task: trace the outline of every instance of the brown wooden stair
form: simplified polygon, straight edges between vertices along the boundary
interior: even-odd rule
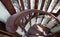
[[[29,9],[29,10],[22,11],[21,13],[18,13],[11,16],[9,19],[7,20],[6,27],[9,32],[11,32],[11,33],[16,33],[16,30],[17,30],[18,26],[20,26],[22,30],[24,31],[25,34],[25,36],[26,34],[30,34],[31,32],[29,32],[29,29],[27,30],[25,28],[26,27],[27,23],[30,23],[28,24],[30,27],[29,28],[34,27],[34,24],[37,24],[38,25],[39,24],[41,26],[42,25],[42,29],[44,29],[43,31],[47,31],[48,32],[49,29],[51,33],[50,34],[53,35],[53,33],[56,33],[56,32],[53,32],[53,31],[51,32],[51,29],[53,29],[55,27],[53,26],[50,28],[47,26],[49,22],[50,22],[50,20],[53,20],[56,21],[56,25],[59,26],[60,23],[60,21],[57,19],[57,17],[55,17],[53,14],[47,12],[44,12],[45,11],[37,10],[37,9],[31,10]],[[49,17],[52,17],[50,18],[49,22],[47,22],[47,24],[44,24],[42,25],[42,23],[41,22],[44,22],[40,20],[41,22],[38,23],[36,23],[38,19],[38,18],[43,18],[39,16],[44,15],[44,16],[49,16]],[[32,25],[32,21],[31,20],[32,18],[35,18],[36,19],[35,23]],[[47,30],[44,29],[44,27],[48,27],[46,28]],[[34,33],[34,31],[33,28],[32,29]],[[37,14],[35,15],[35,13]],[[32,15],[32,14],[34,14]],[[34,28],[34,29],[36,29]],[[48,18],[49,19],[49,18]],[[40,24],[39,23],[40,23]],[[53,25],[54,25],[54,24]],[[48,29],[47,29],[48,28]],[[30,36],[29,37],[30,37]],[[32,36],[31,37],[32,37]]]
[[[45,29],[43,27],[48,27],[46,28],[47,29],[47,28],[51,30],[48,30],[51,31],[52,34],[54,34],[55,37],[55,34],[54,33],[56,33],[56,30],[55,29],[57,29],[57,33],[59,31],[59,28],[60,28],[59,24],[60,25],[60,19],[59,18],[60,18],[60,9],[59,9],[60,7],[59,7],[60,6],[59,4],[60,4],[60,0],[15,0],[15,3],[14,0],[0,0],[5,7],[5,10],[8,10],[8,13],[6,12],[6,14],[8,14],[8,16],[6,20],[6,22],[3,21],[1,20],[3,22],[6,24],[7,31],[13,34],[18,35],[17,37],[20,35],[22,35],[22,37],[25,37],[25,35],[28,35],[26,34],[26,30],[28,32],[29,29],[28,27],[30,27],[30,28],[34,26],[36,26],[34,24],[39,24],[43,26],[42,29]],[[19,30],[18,32],[16,33],[16,30]],[[54,10],[56,10],[56,14]],[[19,31],[21,31],[22,32],[22,34]],[[10,15],[12,15],[11,17]],[[20,30],[18,28],[20,28]],[[2,28],[5,29],[5,28]],[[16,5],[17,4],[17,6]],[[51,5],[51,4],[53,4]],[[17,7],[17,6],[19,6]],[[18,8],[16,9],[16,8]],[[22,21],[20,22],[20,21]],[[17,2],[17,3],[16,3]],[[57,9],[56,8],[57,8]],[[2,12],[3,13],[3,12]],[[9,13],[9,14],[8,13]],[[3,15],[2,15],[3,16]],[[7,16],[7,15],[6,15]],[[3,19],[4,20],[4,19]],[[5,27],[5,26],[4,26]],[[33,29],[32,29],[33,30]],[[24,33],[25,32],[25,33]],[[18,34],[17,34],[18,33]],[[20,36],[21,37],[21,36]],[[30,37],[30,36],[29,36]],[[31,36],[32,37],[32,36]],[[45,37],[45,36],[44,37]]]

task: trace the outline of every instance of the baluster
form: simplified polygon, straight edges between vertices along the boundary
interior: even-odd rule
[[[16,13],[16,12],[11,2],[11,0],[1,0],[1,1],[4,5],[11,15]]]
[[[29,9],[31,9],[31,5],[30,1],[32,0],[27,0],[28,8]]]
[[[34,9],[38,9],[38,1],[40,0],[35,0],[35,4]],[[33,14],[37,15],[36,16],[36,23],[37,21],[37,17],[38,13],[37,12]]]
[[[40,10],[42,10],[44,6],[45,0],[42,0],[42,1],[41,5]]]
[[[60,0],[57,0],[57,1],[51,11],[51,14],[52,12],[57,5],[59,1]]]
[[[45,10],[46,11],[47,11],[50,5],[52,0],[48,0]]]
[[[42,1],[41,5],[40,10],[42,10],[44,6],[45,0],[42,0]],[[45,16],[44,15],[41,21],[42,22]]]
[[[23,0],[20,0],[20,3],[23,11],[24,9],[25,11],[24,4]]]

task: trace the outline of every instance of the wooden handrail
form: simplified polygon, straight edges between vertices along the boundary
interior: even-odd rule
[[[0,31],[0,32],[6,35],[14,37],[15,35],[12,34],[8,32],[1,30]]]
[[[28,9],[30,10],[21,11],[23,12],[12,15],[7,21],[6,26],[8,32],[15,33],[19,25],[25,32],[26,34],[27,31],[23,28],[25,28],[24,25],[24,23],[21,23],[21,20],[28,15],[33,13],[37,13],[36,12],[42,15],[48,15],[55,19],[57,22],[58,23],[60,24],[60,22],[53,14],[39,10],[35,9],[34,10]],[[26,20],[25,24],[27,22],[28,23]],[[36,17],[35,15],[34,17]],[[31,17],[31,19],[32,19],[32,18]],[[27,20],[28,20],[28,19],[27,18]],[[20,21],[19,22],[19,20],[20,20]]]

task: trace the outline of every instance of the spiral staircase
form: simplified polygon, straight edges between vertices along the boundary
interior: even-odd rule
[[[12,37],[60,37],[60,5],[59,4],[60,4],[60,0],[0,0],[1,4],[0,6],[1,6],[1,10],[0,11],[3,12],[3,9],[2,6],[4,6],[5,9],[5,11],[7,15],[4,16],[4,17],[2,17],[2,20],[1,20],[1,28],[0,31],[2,33],[4,34]],[[1,16],[3,16],[2,14]],[[4,17],[6,17],[4,18]],[[4,19],[6,19],[4,20]],[[2,5],[3,4],[3,5]],[[2,10],[2,11],[1,10]]]

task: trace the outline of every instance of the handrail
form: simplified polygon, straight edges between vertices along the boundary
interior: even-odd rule
[[[59,24],[60,22],[53,14],[39,10],[35,9],[34,10],[28,9],[30,10],[21,11],[23,12],[19,13],[13,15],[7,20],[6,27],[9,32],[14,33],[16,32],[16,30],[18,27],[19,26],[25,31],[24,27],[21,23],[20,25],[21,22],[18,20],[20,20],[26,16],[32,13],[36,13],[36,12],[41,14],[44,15],[48,15],[55,19]]]

